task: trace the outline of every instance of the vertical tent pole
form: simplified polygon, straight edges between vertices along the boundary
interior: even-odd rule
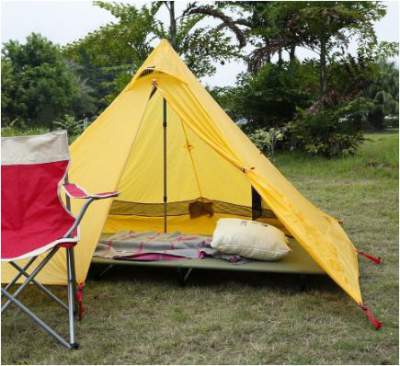
[[[164,179],[163,186],[163,191],[164,211],[164,233],[167,233],[167,103],[165,98],[163,98],[163,181]]]

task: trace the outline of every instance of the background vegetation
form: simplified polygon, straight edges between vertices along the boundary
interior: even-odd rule
[[[209,90],[223,107],[257,143],[264,152],[271,154],[277,149],[302,151],[331,157],[355,152],[363,138],[363,131],[381,131],[389,127],[398,127],[398,67],[389,59],[398,54],[398,44],[376,41],[373,24],[385,15],[385,6],[379,2],[350,1],[296,2],[218,2],[211,4],[196,2],[188,3],[185,9],[178,14],[173,1],[156,1],[140,7],[132,4],[95,1],[94,5],[109,11],[117,20],[63,47],[54,44],[39,34],[31,34],[23,44],[13,40],[5,43],[2,50],[2,126],[24,131],[33,128],[50,129],[64,127],[74,134],[78,134],[95,119],[123,88],[160,39],[167,38],[196,75],[200,77],[215,74],[217,64],[237,59],[245,60],[248,70],[240,75],[235,86]],[[314,51],[316,58],[299,60],[297,54],[300,46]],[[157,16],[161,9],[167,10],[169,21],[165,25]],[[352,55],[347,51],[351,40],[358,42],[357,54]]]

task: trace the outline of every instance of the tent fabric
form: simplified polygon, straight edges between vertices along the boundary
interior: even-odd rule
[[[100,116],[71,146],[72,164],[70,171],[70,181],[94,191],[121,191],[118,201],[153,204],[163,202],[163,153],[162,102],[164,98],[167,103],[167,164],[168,202],[188,201],[195,199],[216,200],[251,207],[251,186],[257,191],[262,199],[262,207],[272,211],[276,217],[275,221],[286,229],[316,263],[322,269],[358,303],[362,302],[359,281],[358,257],[355,248],[336,219],[321,211],[299,193],[296,189],[251,142],[248,138],[213,99],[171,47],[164,39],[152,52],[130,82],[115,100]],[[125,230],[138,230],[136,224],[147,230],[158,230],[159,218],[137,217],[126,215],[110,215],[111,201],[100,203],[89,211],[82,223],[82,238],[76,252],[78,281],[85,280],[95,246],[103,230],[110,233]],[[168,224],[173,223],[175,230],[206,235],[214,226],[218,215],[195,219],[185,216],[168,216]],[[40,280],[49,283],[65,283],[65,271],[61,258],[56,257]],[[79,209],[80,202],[73,202],[72,211]]]

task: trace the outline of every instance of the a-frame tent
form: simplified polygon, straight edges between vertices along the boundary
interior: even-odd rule
[[[217,218],[228,216],[241,216],[241,210],[252,206],[252,190],[261,197],[262,210],[271,214],[266,220],[286,230],[305,250],[318,265],[358,304],[362,304],[359,282],[358,256],[355,248],[336,219],[321,211],[300,194],[297,190],[252,143],[248,138],[213,99],[179,57],[167,41],[163,40],[154,50],[126,87],[105,111],[84,132],[71,146],[72,164],[68,179],[91,192],[112,191],[117,190],[122,193],[115,202],[109,200],[96,203],[88,212],[81,227],[81,240],[76,250],[77,281],[85,281],[96,245],[103,231],[114,232],[121,230],[163,230],[163,215],[151,215],[156,209],[162,213],[164,209],[163,198],[165,191],[163,171],[167,171],[168,229],[196,233],[212,233]],[[214,202],[222,208],[212,218],[204,217],[193,219],[181,212],[186,203],[198,199]],[[49,284],[66,284],[65,260],[60,252],[38,278],[41,282]],[[13,270],[2,267],[3,281],[7,282]],[[80,208],[81,202],[73,202],[72,208],[75,213]],[[167,129],[163,128],[163,113],[166,117]],[[165,155],[168,161],[164,167]],[[165,136],[167,144],[163,144]]]

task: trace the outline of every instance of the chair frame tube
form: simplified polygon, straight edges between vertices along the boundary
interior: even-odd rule
[[[75,301],[76,287],[76,279],[74,253],[74,247],[66,247],[67,277],[67,295],[68,303],[66,304],[41,283],[34,279],[61,247],[57,245],[48,252],[45,257],[30,274],[27,272],[29,267],[34,263],[38,256],[33,257],[22,267],[17,264],[13,261],[8,261],[18,272],[14,279],[7,285],[1,288],[1,294],[7,298],[1,309],[2,314],[8,308],[10,304],[14,304],[26,314],[46,332],[53,337],[66,348],[71,349],[77,349],[80,345],[76,342],[75,331],[75,312],[76,305]],[[17,297],[30,283],[35,285],[54,301],[68,311],[69,337],[68,341],[57,332],[22,303]],[[92,202],[98,199],[90,196],[82,207],[72,226],[64,236],[64,238],[71,238],[73,234],[78,227],[84,215]],[[22,275],[27,279],[19,286],[15,292],[11,293],[8,290],[19,280]]]

